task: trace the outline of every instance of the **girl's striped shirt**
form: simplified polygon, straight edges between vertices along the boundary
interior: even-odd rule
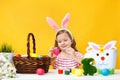
[[[74,67],[75,68],[79,67],[80,65],[80,63],[79,63],[72,58],[63,58],[59,55],[58,55],[55,61],[54,68],[59,69],[57,68],[69,69]],[[75,52],[76,56],[80,56],[78,57],[83,58],[83,56],[84,55],[80,54],[80,52]]]

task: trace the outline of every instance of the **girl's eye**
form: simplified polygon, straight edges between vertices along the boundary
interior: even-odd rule
[[[98,56],[99,56],[99,53],[95,54]]]
[[[63,40],[66,41],[67,41],[67,39]]]
[[[106,53],[106,56],[109,56],[109,53]]]
[[[58,43],[61,43],[61,41],[58,41]]]

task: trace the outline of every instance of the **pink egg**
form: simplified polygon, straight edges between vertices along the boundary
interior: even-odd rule
[[[36,70],[36,74],[41,75],[43,75],[45,71],[43,70],[45,69],[39,68]]]
[[[58,48],[54,48],[54,54],[57,55],[61,52],[60,51]]]

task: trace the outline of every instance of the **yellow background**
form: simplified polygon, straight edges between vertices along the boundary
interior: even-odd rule
[[[46,21],[45,17],[47,16],[51,17],[56,21],[59,26],[61,25],[61,21],[64,16],[68,12],[71,14],[70,21],[68,28],[73,34],[76,40],[77,44],[77,48],[84,54],[89,41],[101,44],[104,44],[109,41],[113,40],[117,40],[117,48],[120,49],[120,22],[120,1],[118,0],[0,0],[0,45],[5,42],[6,42],[11,45],[12,45],[16,52],[22,54],[26,54],[26,44],[27,34],[30,32],[34,33],[34,35],[36,39],[36,44],[37,52],[41,55],[49,54],[48,53],[48,49],[49,51],[50,46],[53,46],[55,37],[55,31],[52,29],[50,27]],[[117,62],[117,67],[115,68],[120,68],[120,64],[118,64],[119,61],[120,63],[120,55],[118,52]]]

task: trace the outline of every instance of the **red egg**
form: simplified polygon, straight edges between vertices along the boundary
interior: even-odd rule
[[[40,68],[39,67],[36,71],[36,74],[41,75],[43,75],[45,73],[44,69]]]
[[[57,55],[61,52],[60,51],[58,48],[54,48],[54,54]]]

